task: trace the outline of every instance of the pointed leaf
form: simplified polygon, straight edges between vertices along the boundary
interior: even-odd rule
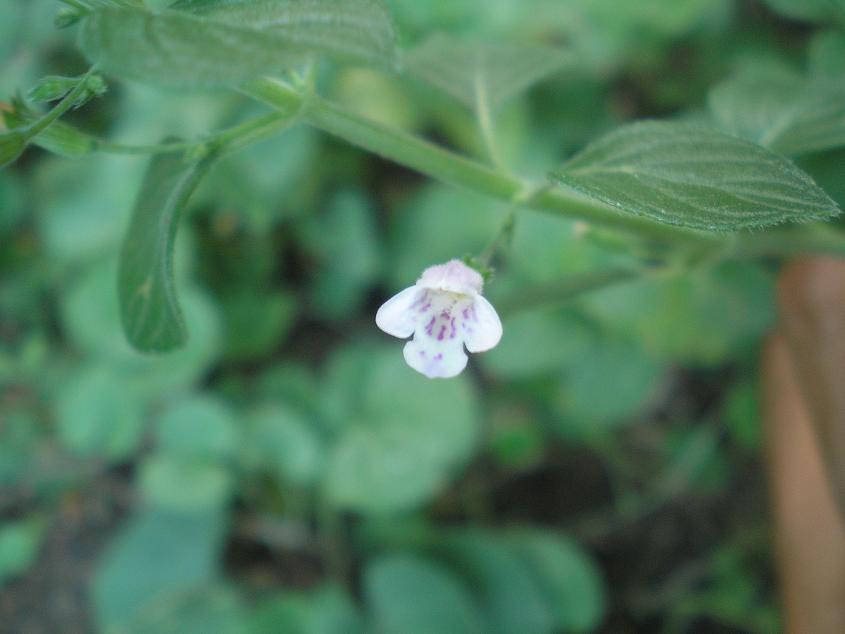
[[[708,103],[721,128],[730,133],[740,135],[783,154],[795,155],[831,149],[845,145],[845,88],[835,79],[818,79],[811,81],[799,75],[778,69],[750,68],[716,86],[708,97]]]
[[[179,215],[213,159],[209,157],[188,163],[179,152],[154,157],[147,171],[121,252],[118,276],[118,289],[123,326],[128,339],[139,351],[166,352],[182,347],[187,342],[187,332],[176,295],[173,271],[173,247]]]
[[[789,221],[803,222],[831,218],[841,213],[838,207],[810,177],[791,162],[754,143],[702,127],[675,122],[642,122],[624,126],[589,145],[551,176],[560,183],[617,208],[622,212],[647,217],[663,223],[713,231],[728,231],[769,226]]]
[[[340,59],[346,59],[379,66],[394,67],[397,61],[396,32],[388,11],[381,0],[210,0],[206,1],[188,0],[176,4],[173,8],[185,9],[196,15],[233,25],[247,27],[283,35],[300,48]]]
[[[480,100],[486,100],[494,108],[515,97],[559,70],[569,61],[569,57],[559,50],[540,46],[514,45],[467,41],[445,35],[436,35],[430,38],[408,56],[407,65],[411,73],[424,81],[449,94],[471,109],[476,109]]]
[[[241,2],[215,3],[196,7],[193,12],[177,11],[150,12],[141,10],[105,9],[93,12],[85,19],[80,34],[80,45],[86,56],[106,71],[130,79],[167,86],[181,87],[233,86],[263,74],[277,74],[302,64],[315,57],[328,57],[336,60],[393,67],[395,63],[395,34],[388,16],[381,4],[365,0],[343,3],[321,0],[310,2],[267,2]]]

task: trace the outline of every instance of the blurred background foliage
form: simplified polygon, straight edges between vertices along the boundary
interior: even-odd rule
[[[146,159],[102,154],[71,161],[35,149],[0,175],[0,632],[230,632],[431,634],[593,632],[776,632],[778,626],[758,428],[756,370],[758,344],[775,319],[772,297],[774,262],[728,264],[611,287],[572,303],[506,314],[502,345],[473,359],[470,371],[452,381],[428,381],[404,366],[399,345],[376,331],[372,317],[381,300],[413,281],[430,264],[480,251],[499,230],[505,210],[486,199],[431,182],[304,128],[296,128],[223,160],[201,186],[178,236],[176,268],[191,337],[187,349],[164,356],[142,356],[129,347],[121,330],[115,288],[117,253]],[[524,175],[540,176],[595,136],[635,116],[705,117],[724,79],[764,67],[797,74],[845,74],[845,36],[827,27],[835,1],[640,0],[390,0],[406,50],[438,31],[488,41],[556,44],[572,52],[572,64],[497,114],[497,131],[504,159]],[[176,94],[124,83],[110,85],[108,96],[69,118],[87,130],[129,142],[154,143],[171,133],[191,138],[245,117],[255,107],[234,94]],[[421,84],[363,69],[325,70],[320,79],[324,92],[374,119],[427,135],[473,155],[483,151],[469,112]],[[559,218],[524,210],[489,291],[494,303],[509,292],[629,257],[604,239]],[[55,0],[0,0],[0,95],[10,97],[48,74],[77,74],[85,68],[70,31],[54,29]],[[801,162],[843,205],[842,150],[807,155]]]

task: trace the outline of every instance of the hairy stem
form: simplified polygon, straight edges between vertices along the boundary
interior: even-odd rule
[[[42,117],[33,121],[23,128],[18,130],[29,138],[33,138],[46,129],[68,111],[87,88],[87,81],[91,75],[96,71],[93,65],[78,81],[76,85],[55,107]]]
[[[466,188],[493,198],[509,202],[532,185],[513,175],[498,171],[478,162],[456,154],[423,139],[364,118],[317,96],[311,95],[304,97],[282,81],[262,78],[242,88],[244,93],[283,111],[302,109],[302,119],[313,126],[378,155],[446,183]],[[722,237],[685,228],[661,224],[644,218],[619,213],[610,206],[590,200],[561,186],[537,195],[531,206],[536,209],[634,233],[646,238],[664,242],[688,244],[721,244]]]
[[[121,154],[157,154],[183,150],[191,150],[203,145],[221,147],[224,152],[233,152],[258,141],[268,138],[292,125],[295,121],[295,115],[291,116],[285,113],[275,112],[260,116],[222,131],[207,136],[198,140],[173,142],[151,145],[136,145],[117,143],[99,139],[94,139],[94,149],[98,151]]]

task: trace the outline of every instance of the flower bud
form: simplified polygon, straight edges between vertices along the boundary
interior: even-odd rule
[[[40,79],[34,87],[28,92],[27,96],[30,101],[37,102],[48,102],[61,99],[77,85],[80,79],[73,77],[51,76],[47,76]]]
[[[73,25],[79,21],[84,15],[80,10],[70,7],[62,7],[57,12],[54,19],[54,26],[58,29],[66,28]]]

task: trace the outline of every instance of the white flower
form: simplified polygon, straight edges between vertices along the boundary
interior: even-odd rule
[[[410,367],[430,378],[447,378],[457,376],[466,366],[467,358],[464,347],[471,352],[483,352],[496,346],[502,335],[501,321],[492,305],[482,296],[483,278],[479,273],[458,260],[452,260],[446,263],[427,268],[415,285],[398,293],[381,306],[376,316],[376,323],[381,330],[400,339],[415,335],[404,347],[404,357]]]

